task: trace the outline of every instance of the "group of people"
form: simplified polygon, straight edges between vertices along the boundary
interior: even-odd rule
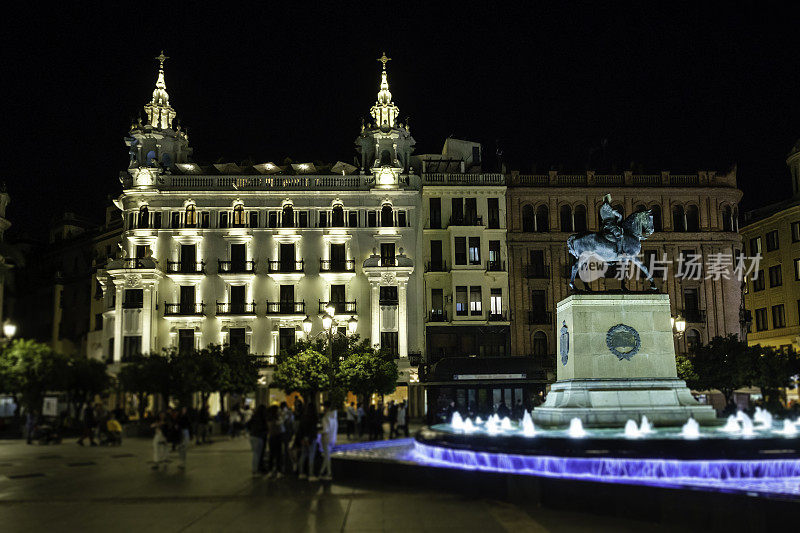
[[[289,473],[297,474],[298,478],[313,481],[319,479],[332,480],[331,453],[336,441],[338,430],[337,409],[332,409],[329,401],[324,402],[321,417],[314,403],[306,406],[299,400],[295,402],[293,410],[289,408],[286,402],[271,405],[268,409],[263,403],[255,409],[246,424],[251,444],[252,454],[252,476],[267,475],[272,478],[280,478]],[[321,469],[317,472],[315,466],[316,453],[321,449],[322,453]]]
[[[119,445],[122,441],[122,433],[123,429],[119,417],[119,413],[107,410],[100,402],[96,404],[87,404],[82,407],[79,417],[81,424],[81,435],[77,442],[80,446],[84,446],[84,440],[88,439],[91,446],[96,446],[98,443],[102,445]]]
[[[384,422],[389,424],[389,439],[398,437],[402,434],[409,437],[408,416],[406,401],[396,402],[392,400],[385,405],[381,402],[376,405],[370,404],[366,410],[361,402],[357,406],[353,401],[345,407],[346,422],[346,434],[349,440],[355,435],[360,441],[366,434],[370,440],[379,440],[384,438]]]
[[[153,451],[154,455],[152,469],[157,470],[166,466],[168,461],[169,446],[178,451],[178,468],[182,470],[186,469],[186,456],[188,447],[192,437],[192,418],[187,407],[177,409],[171,408],[165,411],[161,411],[151,426],[154,430],[153,445]]]

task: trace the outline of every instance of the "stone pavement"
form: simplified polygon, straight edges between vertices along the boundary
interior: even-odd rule
[[[653,524],[536,508],[526,509],[506,503],[447,494],[393,488],[390,479],[382,487],[356,487],[330,483],[311,483],[291,478],[276,480],[251,477],[249,441],[244,437],[189,449],[187,471],[179,472],[173,461],[165,472],[150,470],[151,441],[143,439],[127,439],[121,447],[80,447],[72,440],[49,446],[27,445],[21,440],[0,441],[0,532],[54,531],[173,532],[184,531],[277,531],[281,532],[400,531],[520,532],[605,531],[667,531]]]

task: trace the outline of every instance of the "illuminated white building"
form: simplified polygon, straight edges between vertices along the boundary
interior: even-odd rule
[[[134,124],[126,140],[130,153],[129,169],[120,176],[123,191],[115,203],[125,216],[121,258],[111,261],[100,281],[105,290],[104,336],[109,358],[118,363],[132,355],[174,347],[182,351],[214,344],[246,344],[251,354],[264,356],[268,364],[298,337],[319,335],[327,303],[334,307],[337,326],[351,329],[397,355],[407,383],[408,355],[422,352],[424,303],[419,290],[421,271],[417,264],[420,198],[420,179],[410,167],[414,140],[407,127],[398,121],[398,110],[389,91],[385,55],[377,101],[370,111],[374,123],[364,124],[356,140],[362,168],[340,162],[323,170],[310,163],[281,167],[269,162],[246,167],[232,163],[201,166],[190,161],[189,136],[175,122],[165,83],[162,52],[154,96],[145,107],[147,123]],[[310,320],[310,333],[302,326]]]

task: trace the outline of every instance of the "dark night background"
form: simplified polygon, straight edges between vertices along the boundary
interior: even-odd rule
[[[12,198],[9,214],[13,233],[41,231],[56,213],[69,210],[101,221],[107,196],[119,194],[118,173],[127,167],[127,151],[121,139],[152,94],[156,73],[155,55],[165,49],[167,89],[182,125],[188,127],[196,161],[296,161],[353,162],[353,140],[378,91],[380,52],[390,55],[389,82],[402,117],[410,115],[418,153],[439,152],[447,135],[483,142],[486,154],[493,154],[499,140],[510,170],[619,170],[693,172],[702,169],[725,170],[737,163],[744,210],[786,197],[791,192],[784,157],[800,135],[800,87],[798,11],[789,5],[669,3],[524,3],[505,10],[488,3],[465,2],[446,8],[425,4],[371,2],[366,4],[334,3],[328,9],[282,8],[265,3],[246,8],[232,2],[208,12],[202,3],[127,3],[91,6],[76,3],[58,10],[8,13],[3,34],[3,176]]]

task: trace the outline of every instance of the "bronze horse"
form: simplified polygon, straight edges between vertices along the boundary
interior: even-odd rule
[[[650,236],[654,232],[653,217],[650,210],[634,212],[619,224],[623,231],[621,238],[621,253],[617,253],[617,244],[609,240],[601,233],[587,232],[571,235],[567,241],[569,253],[577,259],[572,268],[569,287],[574,290],[574,280],[580,268],[585,261],[580,260],[583,254],[591,254],[609,265],[629,261],[638,267],[650,283],[650,290],[656,290],[655,282],[651,274],[638,257],[641,251],[641,242]],[[625,288],[625,282],[623,277],[622,284],[623,291]],[[588,289],[588,284],[584,283]]]

